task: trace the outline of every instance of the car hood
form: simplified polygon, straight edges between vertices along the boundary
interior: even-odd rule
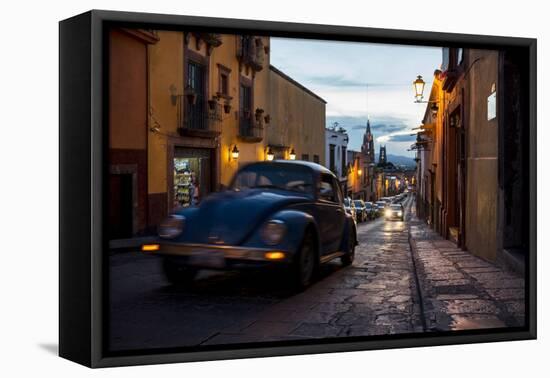
[[[183,237],[184,241],[198,243],[217,243],[229,245],[238,245],[244,242],[254,230],[272,214],[280,209],[290,205],[311,201],[306,195],[286,191],[255,189],[250,189],[239,191],[226,191],[213,194],[204,199],[198,208],[194,209],[190,214]]]

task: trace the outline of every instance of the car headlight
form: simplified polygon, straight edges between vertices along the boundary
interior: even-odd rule
[[[390,209],[386,209],[385,212],[385,216],[390,217],[392,213]]]
[[[398,214],[397,214],[400,218],[403,214],[402,211],[398,211]]]
[[[286,233],[287,228],[284,222],[280,220],[270,220],[263,225],[261,232],[261,237],[264,243],[268,245],[275,245],[279,244],[282,240]]]
[[[178,236],[183,232],[185,225],[185,217],[180,215],[171,215],[161,222],[158,228],[158,235],[162,238],[172,239]]]

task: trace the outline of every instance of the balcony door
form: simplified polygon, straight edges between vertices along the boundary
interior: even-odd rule
[[[207,122],[206,85],[206,67],[202,64],[189,60],[187,64],[187,81],[186,85],[188,89],[192,90],[196,96],[195,101],[187,104],[186,113],[187,126],[189,129],[202,130],[206,130],[208,126]]]
[[[240,135],[245,136],[253,136],[252,133],[252,90],[250,86],[241,83],[240,88],[239,110],[240,116]]]

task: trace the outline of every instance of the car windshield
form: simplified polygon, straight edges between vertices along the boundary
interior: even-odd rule
[[[365,207],[369,209],[372,208],[372,203],[370,202],[366,202],[365,205]]]
[[[347,198],[345,198],[344,201],[344,205],[349,207],[350,205],[350,200]]]
[[[356,200],[354,201],[357,208],[358,207],[363,207],[363,205],[361,201],[360,200]]]
[[[390,205],[391,209],[397,210],[401,210],[402,209],[401,205],[397,204],[394,204]]]
[[[283,164],[252,164],[239,171],[235,177],[231,188],[235,190],[240,190],[252,188],[260,188],[277,189],[303,193],[313,195],[313,176],[310,170],[306,167],[297,165]]]

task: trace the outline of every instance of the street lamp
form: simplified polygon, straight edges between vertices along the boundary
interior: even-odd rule
[[[296,154],[294,149],[291,149],[290,154],[289,152],[289,156],[290,160],[295,160],[296,158]]]
[[[361,176],[362,174],[362,170],[360,169],[359,168],[357,172],[358,176]]]
[[[430,107],[432,114],[435,117],[437,115],[438,111],[438,106],[436,102],[433,102]]]
[[[272,147],[268,147],[267,151],[266,156],[267,161],[273,161],[274,157],[274,154],[271,148]]]
[[[423,80],[421,75],[418,75],[416,80],[413,82],[413,86],[415,91],[415,96],[416,102],[420,102],[422,100],[425,84],[424,80]]]
[[[239,151],[237,147],[237,145],[234,145],[233,149],[231,151],[231,157],[235,160],[237,160],[239,156]]]
[[[432,113],[435,115],[437,112],[437,105],[434,105],[438,102],[436,101],[423,101],[423,94],[426,82],[425,84],[424,80],[423,80],[421,75],[418,75],[416,80],[414,81],[413,82],[413,86],[415,93],[415,103],[418,103],[435,104],[431,106]],[[435,109],[435,114],[434,111],[434,107]]]

